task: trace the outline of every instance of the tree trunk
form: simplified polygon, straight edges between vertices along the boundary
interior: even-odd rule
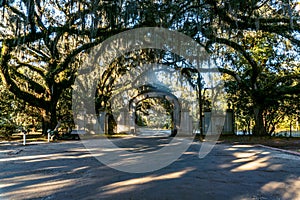
[[[255,124],[253,130],[253,135],[258,136],[266,136],[267,134],[264,123],[263,116],[263,111],[259,106],[255,106],[257,107],[254,107],[254,116]]]
[[[50,102],[49,105],[48,109],[41,109],[42,123],[42,132],[45,136],[46,135],[48,130],[53,130],[57,124],[56,107],[57,102]]]
[[[251,133],[251,119],[250,119],[248,120],[247,120],[246,124],[247,122],[247,132],[249,136]]]
[[[51,124],[51,118],[48,113],[45,109],[43,109],[41,110],[42,124],[42,131],[43,135],[46,135],[47,134],[47,130],[50,129],[52,129]]]

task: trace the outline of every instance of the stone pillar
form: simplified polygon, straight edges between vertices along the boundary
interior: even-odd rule
[[[218,114],[214,114],[212,115],[211,115],[209,127],[207,131],[206,135],[216,135],[221,133],[223,129],[224,125],[224,115]]]
[[[98,134],[100,129],[99,127],[99,123],[97,123],[97,118],[95,114],[89,114],[89,132],[92,134]]]
[[[234,133],[233,120],[233,114],[232,110],[227,110],[226,113],[225,122],[223,132],[223,134],[232,134]]]
[[[117,119],[117,133],[129,133],[130,131],[129,114],[127,110],[126,109],[122,109],[120,112],[120,113]]]
[[[205,113],[204,111],[204,116],[202,120],[203,120],[203,127],[204,135],[206,134],[209,128],[211,121],[211,113],[210,111],[206,111]]]
[[[86,111],[84,108],[83,110],[79,110],[77,115],[76,118],[76,125],[75,129],[77,130],[84,131],[85,133],[86,121]]]
[[[181,112],[181,117],[179,133],[181,135],[192,135],[192,122],[189,114],[189,110],[185,109],[184,108]]]
[[[189,117],[189,132],[191,136],[193,133],[193,118],[190,114]]]
[[[86,133],[92,134],[96,134],[96,116],[95,118],[94,114],[85,114],[84,119],[84,129]]]
[[[130,133],[132,134],[136,134],[136,130],[135,117],[135,113],[131,111],[129,113],[129,121]]]
[[[102,111],[99,113],[98,119],[99,127],[98,126],[99,130],[98,130],[100,134],[101,134],[105,133],[106,121],[106,112]]]

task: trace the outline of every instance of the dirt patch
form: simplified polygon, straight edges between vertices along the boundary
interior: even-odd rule
[[[221,136],[219,139],[219,143],[236,144],[259,144],[272,147],[288,150],[298,152],[299,154],[300,150],[300,138],[288,138],[268,137],[263,137],[245,136]]]

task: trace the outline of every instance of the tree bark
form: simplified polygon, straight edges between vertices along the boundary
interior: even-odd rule
[[[47,134],[47,130],[52,129],[51,126],[51,119],[48,113],[45,109],[43,109],[41,110],[42,122],[42,131],[43,135],[46,135]]]
[[[56,106],[56,104],[55,102],[51,102],[49,103],[53,105],[49,105],[49,109],[41,109],[42,123],[42,132],[45,136],[46,135],[48,130],[53,130],[57,124]]]
[[[253,130],[253,135],[258,136],[266,136],[267,134],[264,123],[263,116],[263,109],[259,106],[255,106],[254,109],[254,118],[255,124]]]

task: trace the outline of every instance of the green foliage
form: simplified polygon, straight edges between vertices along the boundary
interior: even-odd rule
[[[8,124],[21,124],[16,118],[26,118],[29,124],[36,120],[42,121],[44,130],[55,127],[57,115],[71,117],[70,106],[71,87],[76,77],[78,67],[82,64],[90,48],[102,42],[110,36],[132,28],[146,26],[159,26],[182,32],[192,37],[201,45],[207,49],[216,60],[220,70],[226,75],[229,96],[233,100],[241,126],[249,126],[249,121],[255,121],[254,133],[258,135],[269,134],[273,131],[275,126],[288,116],[296,116],[295,112],[299,107],[300,80],[299,62],[300,44],[299,3],[295,1],[255,1],[251,0],[243,1],[235,0],[221,1],[217,0],[205,1],[166,0],[162,1],[143,0],[133,1],[124,0],[116,1],[58,1],[50,0],[32,1],[19,0],[17,1],[4,1],[0,10],[0,42],[1,52],[0,56],[1,96],[6,97],[1,99],[1,123]],[[141,50],[124,56],[115,60],[101,78],[96,99],[97,112],[103,110],[111,112],[110,98],[115,85],[121,77],[134,70],[138,72],[140,67],[144,64],[153,62],[170,65],[175,78],[179,69],[183,77],[194,89],[198,87],[198,94],[202,89],[201,77],[194,71],[190,64],[172,54],[173,59],[170,63],[163,60],[167,53],[159,50]],[[12,93],[8,93],[3,89],[3,85]],[[27,112],[35,114],[29,116]],[[115,120],[110,120],[113,125]]]
[[[6,1],[3,4],[4,8],[0,10],[0,14],[3,19],[0,24],[0,44],[1,50],[0,61],[0,74],[4,85],[18,98],[23,100],[32,106],[39,109],[44,133],[49,128],[54,128],[57,121],[57,107],[59,101],[60,107],[64,109],[67,107],[62,105],[63,92],[70,89],[75,79],[78,67],[83,63],[85,53],[91,47],[96,45],[110,36],[122,31],[126,28],[124,20],[122,20],[122,2],[116,2],[112,4],[101,1],[31,1],[25,1],[21,0],[17,3]]]
[[[172,122],[173,106],[168,100],[161,98],[148,98],[139,103],[136,108],[136,121],[137,125],[141,126],[145,126],[155,128],[171,128],[172,126]]]
[[[0,137],[4,137],[5,139],[9,139],[13,133],[15,133],[19,132],[23,129],[29,130],[29,132],[34,125],[37,129],[39,126],[38,122],[37,124],[38,119],[38,115],[36,115],[37,111],[32,107],[30,106],[25,102],[16,98],[13,94],[6,89],[4,87],[1,83],[0,85]]]
[[[300,76],[296,69],[295,62],[298,58],[297,49],[298,47],[287,45],[286,46],[287,40],[277,35],[260,32],[259,31],[254,33],[252,32],[247,34],[242,41],[242,45],[257,64],[257,65],[254,69],[245,58],[241,57],[233,52],[226,52],[227,59],[229,54],[235,57],[230,67],[236,69],[236,74],[242,79],[236,83],[229,79],[232,83],[227,85],[228,90],[235,101],[238,119],[240,118],[245,119],[242,127],[248,124],[248,127],[251,123],[250,120],[255,120],[254,106],[259,106],[263,118],[264,128],[266,133],[271,134],[276,130],[276,126],[288,115],[292,112],[296,112],[294,105],[296,99],[299,98],[297,86],[299,82]],[[286,51],[292,51],[289,56],[284,55]]]
[[[299,21],[300,17],[297,11],[295,2],[267,1],[246,1],[242,3],[237,1],[227,1],[225,2],[213,1],[208,2],[210,9],[206,9],[204,13],[207,11],[206,20],[200,18],[199,21],[203,25],[194,37],[205,46],[216,57],[220,71],[228,75],[226,78],[230,98],[234,101],[237,114],[238,123],[243,127],[247,127],[253,128],[254,135],[260,135],[271,134],[276,126],[284,116],[288,115],[288,111],[296,112],[290,97],[299,98],[300,89],[299,56],[300,39],[299,41],[300,28]],[[209,15],[209,11],[214,11],[217,16],[213,15]],[[252,127],[252,120],[254,123],[254,127]],[[188,30],[191,32],[195,30]]]

